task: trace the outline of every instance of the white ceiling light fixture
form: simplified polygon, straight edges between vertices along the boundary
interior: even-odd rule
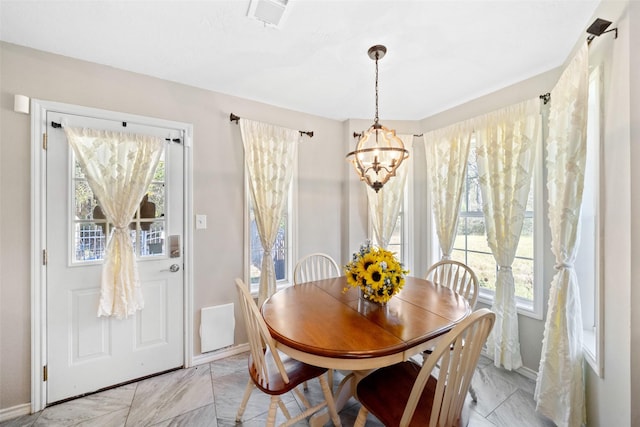
[[[290,0],[251,0],[247,14],[247,16],[262,22],[266,25],[280,29],[285,20],[285,13]]]
[[[352,157],[351,161],[360,179],[376,191],[376,194],[389,179],[395,175],[398,168],[405,159],[409,157],[409,152],[405,148],[401,139],[396,136],[395,130],[388,129],[379,123],[378,104],[378,60],[383,58],[387,50],[385,46],[375,45],[368,50],[369,57],[375,61],[376,72],[375,77],[375,117],[373,125],[365,132],[361,134],[354,151],[347,154],[347,158]],[[359,136],[355,132],[354,137]]]

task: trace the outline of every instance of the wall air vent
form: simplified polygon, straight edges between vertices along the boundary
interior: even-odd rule
[[[280,29],[284,21],[286,11],[289,0],[251,0],[247,16],[262,22],[266,25]]]

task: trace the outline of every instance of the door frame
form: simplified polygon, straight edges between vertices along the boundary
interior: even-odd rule
[[[192,146],[193,125],[186,123],[50,101],[31,99],[31,298],[31,411],[36,412],[45,408],[47,400],[47,390],[44,373],[47,362],[47,283],[46,266],[43,259],[46,246],[47,219],[46,210],[46,178],[47,174],[46,151],[43,147],[43,137],[47,128],[47,112],[52,111],[69,114],[121,121],[182,130],[184,135],[183,186],[184,249],[183,336],[183,355],[185,368],[193,365],[193,242]]]

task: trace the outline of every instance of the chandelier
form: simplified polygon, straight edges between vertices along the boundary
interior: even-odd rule
[[[378,61],[383,58],[387,50],[385,46],[375,45],[368,50],[368,56],[375,61],[375,117],[373,125],[366,131],[360,134],[355,150],[347,154],[347,158],[352,157],[351,161],[359,177],[363,181],[377,192],[395,175],[398,168],[405,159],[409,157],[409,153],[404,147],[402,140],[396,136],[395,130],[390,130],[379,123],[378,104]],[[355,132],[354,137],[359,136]]]

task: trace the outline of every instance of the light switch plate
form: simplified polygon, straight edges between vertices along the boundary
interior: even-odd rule
[[[196,229],[206,229],[207,227],[207,216],[205,215],[199,214],[197,215],[196,216]]]

